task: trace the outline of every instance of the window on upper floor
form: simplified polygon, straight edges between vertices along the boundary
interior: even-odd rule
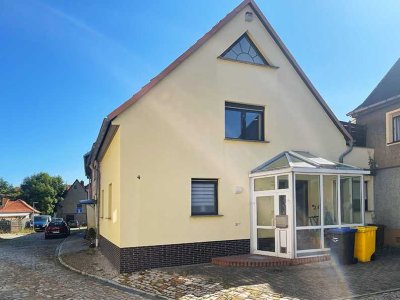
[[[264,141],[264,107],[260,106],[248,105],[229,102],[225,102],[225,137],[229,139],[251,140],[256,141]]]
[[[400,141],[400,109],[399,109],[386,113],[386,140],[388,145],[395,143],[399,143]]]
[[[400,142],[400,114],[399,116],[393,117],[393,142]]]
[[[237,40],[223,53],[219,56],[224,59],[253,64],[269,66],[267,61],[251,40],[247,33],[245,33]]]
[[[192,179],[191,184],[191,215],[218,215],[218,179]]]
[[[83,213],[83,209],[82,204],[77,204],[76,211],[76,213]]]

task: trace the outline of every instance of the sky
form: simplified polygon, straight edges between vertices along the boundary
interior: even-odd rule
[[[162,0],[145,1],[129,0],[110,1],[106,0],[26,0],[22,1],[0,0],[0,177],[15,185],[19,185],[25,177],[43,171],[53,175],[61,175],[68,184],[77,179],[84,180],[83,154],[89,151],[97,136],[103,118],[131,96],[200,38],[223,17],[239,4],[239,0],[166,1]],[[257,0],[258,5],[312,82],[339,119],[347,120],[346,114],[363,101],[400,56],[400,0]]]

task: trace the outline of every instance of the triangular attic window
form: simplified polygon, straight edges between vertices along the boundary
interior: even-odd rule
[[[236,61],[261,65],[269,65],[268,63],[254,44],[249,37],[247,33],[244,33],[241,37],[232,44],[221,56],[223,58]]]

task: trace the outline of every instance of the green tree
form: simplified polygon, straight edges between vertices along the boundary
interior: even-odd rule
[[[21,185],[21,195],[24,200],[32,206],[35,201],[35,208],[43,213],[51,215],[53,213],[55,205],[61,199],[62,195],[65,190],[66,186],[63,180],[60,176],[50,176],[48,173],[43,172],[36,174],[29,177],[26,177]]]
[[[2,178],[0,178],[0,198],[2,197],[14,200],[18,198],[20,196],[19,189],[18,187],[15,187]]]

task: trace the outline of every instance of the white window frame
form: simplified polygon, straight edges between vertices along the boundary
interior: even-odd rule
[[[298,254],[304,254],[308,253],[313,256],[315,256],[311,254],[318,252],[329,251],[330,249],[325,246],[324,231],[326,229],[348,227],[363,226],[365,221],[364,200],[363,202],[364,194],[364,187],[362,183],[364,182],[364,176],[360,174],[340,174],[326,173],[322,174],[316,173],[294,173],[293,184],[293,204],[294,218],[293,222],[295,226],[294,229],[294,250],[296,254],[296,258],[300,256]],[[296,175],[319,175],[320,209],[320,219],[321,217],[320,225],[314,226],[297,226],[296,221],[297,221],[296,214],[297,199],[296,198]],[[342,224],[341,215],[341,199],[340,180],[341,176],[350,177],[361,177],[361,213],[361,223],[347,224]],[[323,176],[337,176],[336,186],[337,185],[338,217],[338,225],[324,225],[324,221],[323,210],[324,206],[323,189]],[[306,230],[309,229],[320,229],[320,241],[321,248],[316,249],[298,250],[297,247],[297,230]],[[301,257],[306,257],[303,255],[301,255]]]
[[[400,116],[400,109],[397,109],[386,113],[386,140],[387,146],[393,145],[396,144],[400,144],[400,141],[394,141],[393,130],[394,130],[393,125],[393,118],[396,117]]]

